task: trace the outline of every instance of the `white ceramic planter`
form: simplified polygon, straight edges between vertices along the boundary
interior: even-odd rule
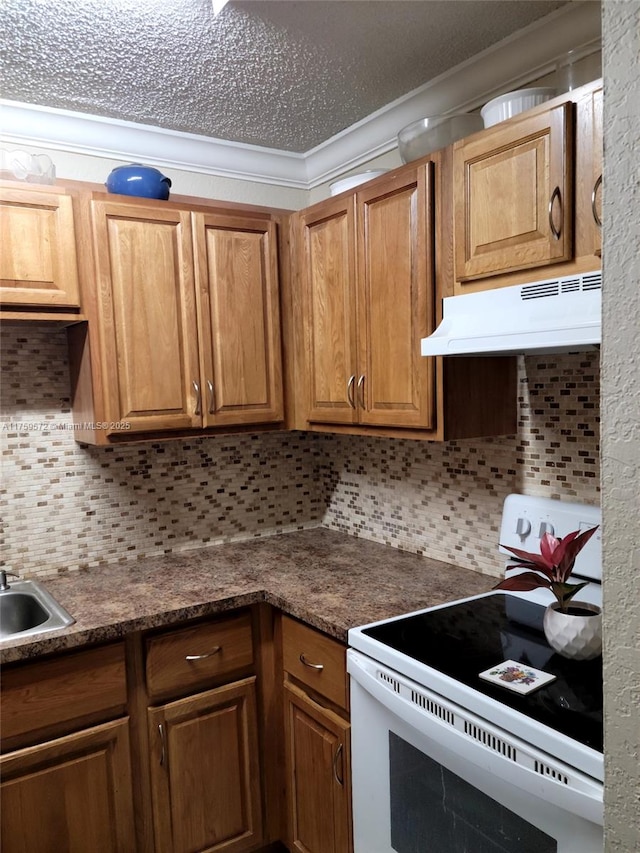
[[[576,660],[587,660],[600,656],[602,649],[602,623],[601,610],[597,605],[580,602],[579,608],[590,611],[590,615],[575,615],[563,613],[558,602],[554,602],[546,608],[544,616],[543,625],[546,638],[550,645],[556,652],[565,657]]]

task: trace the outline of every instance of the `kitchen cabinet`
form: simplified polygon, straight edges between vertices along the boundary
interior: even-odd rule
[[[275,226],[268,216],[205,212],[167,203],[121,200],[94,193],[86,203],[86,218],[92,227],[93,259],[84,267],[85,297],[89,327],[72,328],[69,333],[77,440],[100,444],[144,433],[157,433],[278,423],[283,417],[281,356]]]
[[[433,365],[420,357],[419,340],[432,330],[433,306],[430,225],[426,224],[432,213],[431,163],[375,182],[360,192],[316,205],[300,216],[300,262],[307,306],[310,401],[308,421],[379,426],[431,427],[433,417]]]
[[[477,291],[600,270],[601,239],[600,225],[602,168],[602,82],[596,81],[454,144],[455,294]]]
[[[465,282],[515,270],[541,267],[572,258],[573,247],[573,186],[572,182],[573,122],[573,104],[566,102],[550,109],[497,125],[454,145],[455,253],[456,280],[464,287]]]
[[[61,187],[7,182],[0,183],[0,298],[4,317],[45,319],[78,314],[80,299],[73,197],[67,190]]]
[[[233,853],[258,849],[263,841],[261,770],[259,755],[256,686],[256,676],[250,673],[254,661],[251,616],[246,611],[235,615],[151,636],[146,641],[146,690],[150,704],[147,711],[151,797],[156,853],[224,850]],[[180,697],[156,703],[156,697]]]
[[[576,257],[591,258],[601,256],[602,242],[601,234],[603,155],[603,91],[601,83],[585,88],[584,94],[577,99],[576,186]]]
[[[452,179],[450,152],[443,150],[421,164],[406,166],[371,182],[355,193],[339,195],[298,213],[292,218],[295,265],[300,294],[297,317],[302,333],[297,353],[299,367],[294,392],[303,402],[296,415],[296,429],[438,440],[515,433],[515,363],[513,359],[434,359],[421,357],[420,340],[432,332],[440,318],[441,301],[453,280],[451,217]]]
[[[350,734],[346,664],[346,649],[342,644],[284,615],[282,621],[283,665],[285,676],[284,691],[285,743],[288,813],[288,845],[290,850],[305,853],[350,853],[352,846],[350,763]]]
[[[127,702],[123,643],[119,643],[36,662],[5,667],[3,673],[3,712],[1,772],[2,823],[1,828],[2,850],[8,853],[49,853],[54,850],[66,850],[70,853],[130,853],[134,836],[128,718],[125,714]]]
[[[258,758],[255,676],[148,710],[156,851],[170,853],[223,850],[235,853],[257,849],[262,839],[260,774]]]

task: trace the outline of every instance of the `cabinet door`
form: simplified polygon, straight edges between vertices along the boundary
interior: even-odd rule
[[[0,759],[2,774],[1,792],[2,796],[1,846],[3,853],[88,853],[131,853],[135,848],[128,728],[126,719],[88,729],[41,745],[7,754]]]
[[[456,144],[454,148],[454,188],[456,280],[462,283],[457,292],[464,292],[464,282],[517,270],[544,266],[572,258],[573,187],[572,182],[573,120],[573,104],[567,103],[527,118],[510,121]]]
[[[420,340],[433,331],[434,294],[432,277],[433,263],[431,236],[433,230],[431,163],[357,193],[359,258],[358,271],[358,326],[359,372],[356,384],[356,393],[360,423],[379,426],[432,427],[434,414],[433,385],[433,360],[421,357]]]
[[[255,849],[262,838],[262,825],[255,689],[255,678],[248,678],[229,685],[164,705],[148,711],[151,771],[156,849],[160,853],[187,853],[222,850],[231,853]]]
[[[275,224],[265,219],[193,213],[202,355],[204,426],[217,426],[276,422],[283,419],[282,366]]]
[[[578,101],[578,129],[576,145],[577,152],[576,223],[576,254],[601,256],[602,177],[603,167],[603,89],[599,88],[589,93]]]
[[[355,398],[355,386],[357,369],[356,335],[355,242],[355,196],[332,199],[315,206],[300,216],[299,229],[301,279],[304,292],[310,402],[308,420],[329,423],[353,423],[357,421]]]
[[[107,421],[129,422],[128,432],[192,428],[202,426],[195,297],[190,213],[183,211],[107,201],[93,201],[93,219],[99,294],[99,312],[103,345],[102,355]]]
[[[45,308],[80,306],[72,198],[52,188],[47,191],[0,187],[0,302],[13,305],[38,306]]]
[[[350,755],[349,724],[332,712],[321,707],[292,685],[285,685],[286,766],[287,770],[289,810],[289,845],[292,851],[303,853],[349,853],[352,849],[352,836],[350,806]]]

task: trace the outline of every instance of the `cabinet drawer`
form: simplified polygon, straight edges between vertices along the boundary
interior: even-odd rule
[[[283,663],[285,671],[344,709],[348,709],[348,698],[346,668],[346,647],[337,641],[330,638],[318,631],[283,615],[282,622],[283,648]]]
[[[102,719],[122,713],[126,707],[127,700],[124,644],[119,643],[29,664],[4,668],[2,690],[2,736],[3,742],[32,731],[49,730],[73,721]]]
[[[151,694],[164,694],[199,685],[219,676],[250,666],[253,662],[251,619],[249,613],[217,621],[204,623],[151,638],[147,642],[146,675],[148,689]]]

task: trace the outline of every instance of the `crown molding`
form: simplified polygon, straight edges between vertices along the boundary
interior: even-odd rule
[[[498,94],[520,87],[554,70],[556,58],[573,48],[590,45],[599,50],[601,29],[599,1],[587,0],[580,3],[572,3],[511,36],[381,109],[305,153],[298,153],[233,142],[102,117],[10,101],[0,100],[2,119],[2,141],[18,145],[29,143],[51,149],[124,161],[141,160],[147,164],[241,180],[307,190],[340,176],[395,148],[398,130],[422,116],[476,109]]]

